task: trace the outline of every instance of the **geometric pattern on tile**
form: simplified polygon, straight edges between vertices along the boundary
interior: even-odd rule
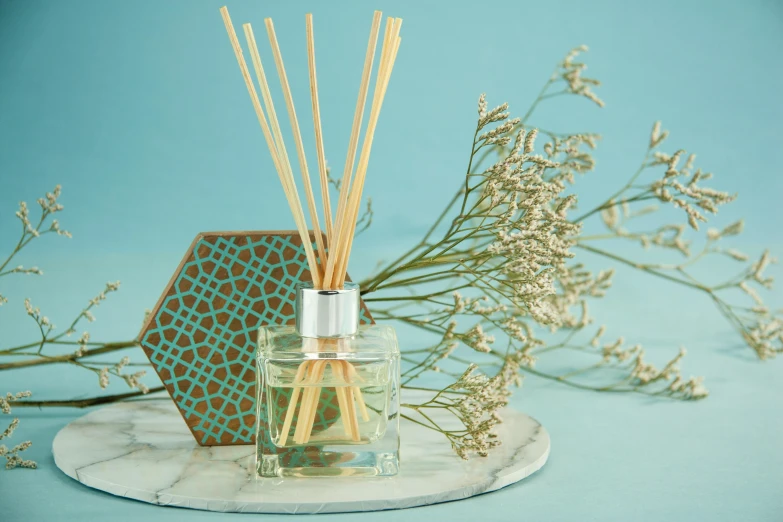
[[[255,402],[256,372],[255,358],[257,331],[260,326],[276,324],[294,324],[295,287],[298,283],[311,280],[304,249],[297,231],[277,232],[222,232],[201,234],[196,237],[145,323],[139,336],[139,342],[198,443],[205,446],[218,445],[252,444],[254,440],[256,407]],[[363,301],[361,320],[365,324],[373,322]]]

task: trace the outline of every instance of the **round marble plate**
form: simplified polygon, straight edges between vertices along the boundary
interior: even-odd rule
[[[440,434],[407,421],[402,420],[401,473],[393,478],[290,479],[258,479],[254,473],[254,446],[198,447],[172,401],[165,399],[115,404],[93,411],[64,427],[53,441],[53,452],[56,465],[67,475],[90,487],[116,495],[159,505],[228,512],[281,513],[315,513],[369,511],[412,507],[465,498],[498,489],[523,479],[541,468],[549,456],[550,440],[547,432],[537,421],[522,413],[507,408],[499,431],[504,443],[485,458],[477,457],[464,461],[455,456]]]

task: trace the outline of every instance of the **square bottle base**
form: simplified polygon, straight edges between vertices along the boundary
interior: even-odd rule
[[[257,472],[260,477],[301,477],[370,476],[392,476],[397,474],[399,470],[399,451],[385,452],[370,451],[361,445],[328,446],[308,452],[305,448],[296,455],[278,454],[259,454],[257,462]]]

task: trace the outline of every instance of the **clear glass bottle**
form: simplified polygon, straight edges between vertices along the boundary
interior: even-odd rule
[[[263,327],[259,330],[257,360],[257,473],[264,477],[297,476],[394,476],[399,470],[399,410],[400,356],[395,332],[391,327],[380,325],[359,325],[360,303],[358,284],[346,283],[343,290],[317,290],[306,284],[297,288],[296,325]]]

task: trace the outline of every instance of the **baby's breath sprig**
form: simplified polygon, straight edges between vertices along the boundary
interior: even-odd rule
[[[101,388],[107,388],[110,376],[115,376],[123,380],[130,387],[144,394],[150,390],[140,380],[146,372],[140,371],[129,374],[122,372],[130,364],[130,360],[126,355],[119,362],[108,365],[94,359],[95,356],[137,346],[135,341],[112,343],[91,342],[89,332],[84,331],[78,339],[74,341],[67,339],[75,333],[80,324],[85,321],[91,323],[96,319],[92,311],[107,299],[107,295],[117,291],[120,285],[120,281],[107,283],[105,288],[89,301],[71,322],[67,329],[55,334],[56,327],[38,308],[32,305],[30,299],[25,299],[24,303],[27,313],[37,325],[40,335],[40,340],[11,348],[0,349],[0,356],[13,355],[14,361],[0,364],[0,371],[57,363],[67,363],[92,372],[97,376],[97,381]]]
[[[35,461],[23,459],[19,454],[31,447],[32,442],[28,441],[24,441],[10,448],[4,444],[0,444],[0,456],[5,457],[6,461],[5,469],[22,468],[34,469],[38,467]],[[31,396],[31,392],[27,391],[14,393],[8,392],[5,397],[0,396],[0,412],[8,416],[12,411],[12,404],[20,400]],[[10,438],[19,425],[19,418],[15,417],[0,435],[0,441]]]
[[[572,49],[557,66],[549,79],[545,84],[521,121],[526,123],[540,103],[548,99],[564,95],[574,95],[584,97],[600,107],[604,107],[605,103],[592,89],[601,85],[600,81],[583,75],[587,68],[586,64],[578,60],[579,56],[589,50],[585,44]]]
[[[58,219],[48,219],[55,214],[63,210],[63,205],[58,202],[61,192],[61,186],[57,185],[53,191],[48,193],[37,201],[41,209],[41,213],[37,222],[32,221],[27,203],[22,200],[19,204],[19,209],[15,214],[21,225],[22,231],[20,238],[10,254],[0,265],[0,276],[22,273],[26,274],[43,275],[42,271],[38,267],[26,268],[20,265],[14,268],[7,268],[14,257],[33,240],[47,234],[54,234],[71,238],[71,233],[61,228]],[[0,304],[8,301],[0,298]]]

